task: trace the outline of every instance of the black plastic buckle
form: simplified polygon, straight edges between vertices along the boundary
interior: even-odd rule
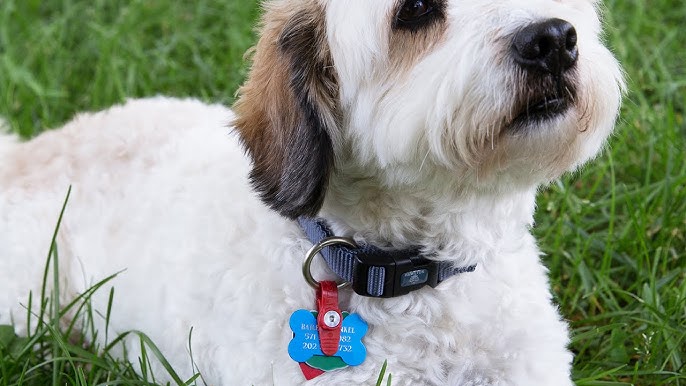
[[[362,296],[384,298],[397,297],[419,289],[427,285],[435,288],[438,283],[438,263],[419,256],[403,257],[382,254],[376,255],[355,256],[352,285],[353,291]],[[383,268],[385,272],[383,287],[383,291],[381,295],[370,294],[368,290],[370,268],[374,267]]]

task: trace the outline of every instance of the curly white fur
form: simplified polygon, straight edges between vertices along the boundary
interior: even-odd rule
[[[292,4],[320,7],[338,88],[336,126],[330,134],[336,159],[320,214],[330,221],[339,234],[387,246],[421,245],[440,259],[462,265],[478,263],[476,272],[453,277],[434,289],[428,288],[394,299],[365,298],[345,292],[340,295],[343,308],[359,313],[371,327],[364,340],[369,356],[361,366],[332,372],[310,381],[310,385],[372,384],[386,359],[396,385],[571,385],[567,327],[552,302],[546,271],[531,233],[537,188],[594,157],[610,134],[619,106],[622,83],[618,64],[599,40],[600,24],[593,0],[526,1],[446,0],[444,35],[408,63],[392,63],[390,22],[397,0],[352,2],[321,0],[293,3],[272,0],[265,7],[274,20]],[[21,333],[28,291],[37,292],[52,231],[68,186],[74,187],[57,242],[61,258],[62,292],[65,301],[112,273],[121,272],[112,282],[116,292],[110,327],[114,333],[134,329],[148,333],[184,377],[193,374],[186,345],[191,326],[194,359],[208,385],[293,385],[306,383],[296,364],[287,355],[289,314],[300,308],[313,308],[314,293],[300,275],[300,264],[309,244],[295,223],[268,208],[251,189],[248,176],[252,163],[240,144],[247,141],[228,126],[236,117],[223,106],[160,97],[133,101],[101,112],[79,115],[59,130],[49,132],[21,145],[0,136],[0,324],[14,321]],[[579,59],[575,72],[578,95],[569,111],[513,135],[503,123],[513,114],[518,79],[507,55],[512,34],[531,22],[554,17],[570,20],[578,32]],[[95,295],[94,308],[105,310],[108,294],[106,290]],[[323,266],[316,266],[316,278],[334,278]],[[136,358],[139,346],[129,340],[129,357]]]

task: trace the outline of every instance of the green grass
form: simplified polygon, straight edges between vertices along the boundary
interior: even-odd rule
[[[606,153],[578,174],[566,177],[539,196],[536,233],[551,271],[551,281],[563,314],[571,321],[575,354],[574,377],[579,385],[686,385],[686,36],[686,3],[682,0],[606,0],[608,29],[607,40],[624,65],[629,81],[629,91],[616,133]],[[252,27],[257,10],[254,0],[200,0],[184,2],[168,0],[0,0],[0,115],[6,117],[14,130],[29,137],[43,128],[58,126],[78,111],[100,109],[128,97],[161,94],[189,96],[230,103],[245,72],[242,56],[253,40]],[[33,369],[34,373],[46,372],[49,381],[59,369],[72,369],[67,378],[77,382],[116,379],[128,384],[152,382],[135,378],[131,366],[104,353],[102,372],[91,374],[93,356],[80,351],[71,357],[86,357],[87,366],[61,362],[42,363],[45,357],[29,352],[10,360],[0,354],[0,385],[8,385],[6,369]],[[39,347],[58,351],[71,341],[47,320]],[[12,347],[25,347],[26,341],[0,329],[0,342],[13,340]]]
[[[596,162],[577,175],[569,177],[542,194],[539,200],[536,232],[551,270],[552,282],[564,315],[572,321],[574,350],[577,354],[574,369],[575,378],[579,385],[686,385],[686,126],[684,119],[686,98],[686,1],[665,1],[614,0],[604,2],[610,10],[606,20],[610,26],[607,37],[625,67],[629,80],[629,91],[616,134],[610,143],[610,150]]]
[[[253,42],[252,24],[258,10],[253,0],[241,1],[102,0],[0,0],[0,114],[8,118],[12,127],[25,136],[31,136],[41,129],[55,126],[65,121],[78,111],[101,109],[129,97],[161,94],[196,97],[229,103],[244,75],[243,55]]]

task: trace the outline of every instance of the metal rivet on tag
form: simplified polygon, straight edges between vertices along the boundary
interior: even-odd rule
[[[324,318],[324,322],[328,327],[332,328],[336,327],[340,324],[341,318],[340,314],[335,311],[332,310],[325,313]]]

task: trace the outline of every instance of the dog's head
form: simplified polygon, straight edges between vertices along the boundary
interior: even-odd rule
[[[236,127],[253,161],[252,182],[264,201],[288,218],[317,212],[322,204],[331,173],[352,168],[387,185],[419,184],[429,175],[439,175],[456,189],[497,191],[505,188],[534,186],[549,181],[587,161],[599,151],[613,127],[621,98],[622,78],[618,63],[600,41],[601,25],[594,0],[518,0],[499,2],[484,0],[384,0],[362,1],[322,0],[268,0],[249,78],[239,92]]]

